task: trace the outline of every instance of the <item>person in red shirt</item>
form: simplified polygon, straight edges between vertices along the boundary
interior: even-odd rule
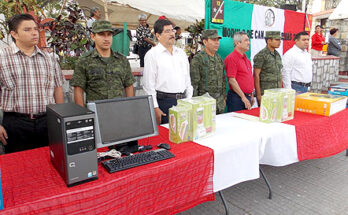
[[[319,25],[317,25],[315,29],[315,33],[312,37],[311,39],[312,41],[311,53],[312,57],[314,57],[321,56],[322,54],[323,45],[325,45],[326,44],[325,39],[322,33],[322,27]]]
[[[234,45],[234,51],[227,56],[224,62],[225,63],[226,73],[229,85],[229,90],[227,96],[227,101],[226,101],[228,112],[232,112],[241,110],[246,109],[251,109],[254,102],[254,94],[253,96],[254,88],[254,82],[251,63],[245,54],[245,52],[249,50],[249,38],[245,32],[239,32],[234,35],[233,39]]]

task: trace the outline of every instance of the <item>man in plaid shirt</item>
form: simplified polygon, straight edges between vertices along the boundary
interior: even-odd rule
[[[56,60],[46,52],[42,52],[36,45],[39,43],[39,35],[38,26],[33,17],[28,14],[20,14],[11,17],[8,23],[9,29],[14,43],[0,51],[0,107],[4,113],[2,126],[0,126],[0,139],[5,147],[5,153],[9,153],[48,145],[47,123],[46,116],[46,105],[56,103],[64,103],[64,97],[62,87],[64,77]]]

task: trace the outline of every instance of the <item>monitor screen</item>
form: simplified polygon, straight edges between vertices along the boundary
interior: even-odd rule
[[[139,96],[135,97],[130,97],[96,101],[88,103],[87,105],[89,109],[95,112],[96,116],[96,126],[95,132],[96,144],[98,148],[118,144],[156,135],[158,134],[158,130],[153,105],[152,96]]]

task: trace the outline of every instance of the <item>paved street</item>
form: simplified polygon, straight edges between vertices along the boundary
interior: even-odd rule
[[[348,215],[348,158],[343,152],[331,157],[313,160],[305,161],[282,167],[261,166],[270,182],[273,189],[273,200],[268,200],[268,190],[264,181],[262,178],[238,184],[223,191],[231,215]],[[208,215],[225,214],[224,208],[221,200],[218,194],[215,194],[216,201],[204,203],[182,213],[179,215]]]

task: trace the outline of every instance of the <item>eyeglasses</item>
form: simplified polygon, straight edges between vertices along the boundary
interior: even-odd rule
[[[176,30],[174,29],[169,29],[162,31],[167,34],[170,33],[176,33]]]

